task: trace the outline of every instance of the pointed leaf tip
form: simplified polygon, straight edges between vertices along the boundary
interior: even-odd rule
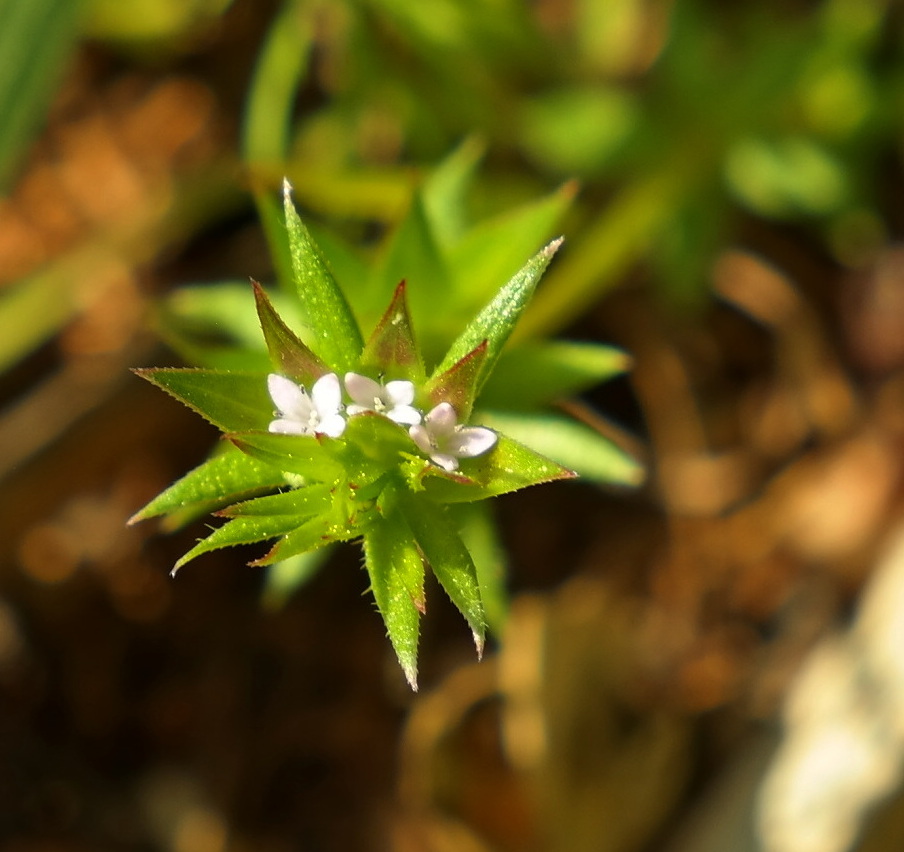
[[[551,258],[557,251],[564,241],[564,237],[561,236],[553,240],[542,249],[541,254],[545,257]]]
[[[482,661],[483,653],[485,645],[485,637],[476,632],[472,631],[472,634],[476,650],[478,661]]]

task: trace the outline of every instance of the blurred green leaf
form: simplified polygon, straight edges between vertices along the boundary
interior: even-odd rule
[[[451,507],[458,524],[461,536],[474,562],[487,623],[492,632],[498,636],[502,635],[508,613],[508,595],[506,587],[506,571],[505,546],[500,539],[499,530],[490,503],[485,502],[461,503]]]
[[[482,392],[482,404],[489,408],[503,408],[516,411],[528,411],[580,392],[628,370],[630,366],[630,358],[624,352],[613,347],[600,344],[547,341],[524,344],[504,351]]]
[[[46,114],[56,83],[76,41],[83,2],[77,0],[0,0],[0,117],[0,194],[7,191],[19,158]]]

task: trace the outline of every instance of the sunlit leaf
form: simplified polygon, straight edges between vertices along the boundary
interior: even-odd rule
[[[216,514],[226,517],[280,515],[294,515],[299,517],[312,516],[329,509],[331,488],[327,485],[318,483],[288,490],[283,492],[250,499],[229,506]]]
[[[359,328],[345,297],[335,280],[327,264],[296,211],[291,198],[290,187],[286,184],[284,192],[284,207],[293,271],[305,321],[311,332],[311,347],[334,370],[341,373],[353,369],[359,359],[363,345]]]
[[[253,516],[236,518],[228,521],[203,539],[176,562],[172,572],[174,574],[184,565],[203,554],[215,550],[238,545],[257,543],[284,535],[298,526],[299,520],[288,515],[265,517]]]
[[[129,519],[131,523],[197,506],[221,505],[239,500],[257,492],[285,484],[285,476],[276,468],[235,450],[231,450],[208,460],[187,474],[156,497]]]
[[[240,450],[261,461],[285,471],[297,474],[315,481],[330,483],[339,482],[344,476],[344,470],[331,451],[324,447],[325,443],[334,440],[323,436],[290,435],[261,431],[228,434],[227,436]]]
[[[410,496],[401,502],[402,512],[413,533],[418,546],[429,564],[432,571],[454,604],[465,618],[471,629],[478,655],[482,655],[485,638],[485,618],[475,566],[451,518],[444,509],[428,500],[414,499]]]
[[[530,260],[496,295],[491,301],[466,328],[451,346],[445,357],[433,373],[435,377],[446,371],[483,341],[487,340],[487,357],[482,379],[478,387],[493,368],[518,319],[528,303],[541,277],[561,243],[561,238],[549,244]]]
[[[224,432],[238,432],[257,429],[266,429],[272,417],[273,404],[267,390],[266,377],[262,375],[201,369],[167,368],[143,368],[132,371],[159,387],[195,411]]]
[[[541,483],[574,478],[576,474],[556,462],[513,440],[508,435],[499,434],[496,446],[487,453],[472,459],[463,459],[459,471],[449,474],[433,464],[425,464],[419,474],[421,483],[427,494],[434,500],[445,503],[470,502],[500,495]]]
[[[644,479],[644,468],[631,456],[602,435],[585,425],[569,417],[553,414],[512,414],[495,411],[481,411],[481,418],[484,423],[522,441],[560,463],[573,469],[583,478],[604,484],[639,485]]]
[[[316,550],[334,542],[345,541],[358,537],[363,531],[355,528],[352,524],[340,522],[329,515],[320,515],[302,522],[280,539],[266,555],[249,564],[257,566],[269,565],[305,553]]]
[[[375,600],[386,627],[388,635],[411,688],[417,691],[417,663],[419,620],[425,609],[423,582],[425,570],[418,548],[407,525],[398,517],[391,522],[374,524],[366,532],[363,540],[365,563]]]

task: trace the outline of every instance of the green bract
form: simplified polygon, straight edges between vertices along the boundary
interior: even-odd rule
[[[466,505],[535,484],[576,476],[571,470],[507,436],[470,421],[479,394],[561,240],[553,241],[527,262],[457,337],[431,373],[427,371],[414,335],[404,282],[398,284],[382,317],[366,341],[341,288],[296,211],[287,185],[284,192],[286,229],[301,318],[297,333],[279,314],[262,288],[254,282],[253,292],[271,366],[254,373],[215,369],[144,369],[137,372],[217,425],[228,440],[228,448],[185,476],[136,514],[133,521],[165,514],[212,510],[225,521],[179,560],[173,571],[201,554],[226,546],[271,541],[270,549],[251,564],[272,565],[315,551],[333,542],[361,539],[373,594],[408,682],[416,690],[418,626],[425,608],[424,575],[428,566],[468,623],[480,655],[487,623],[483,595],[496,599],[498,581],[477,568],[466,540],[480,534],[479,516],[468,526]],[[595,376],[594,351],[546,358],[537,348],[526,351],[540,383],[536,396],[554,395],[559,387],[580,386],[582,369]]]

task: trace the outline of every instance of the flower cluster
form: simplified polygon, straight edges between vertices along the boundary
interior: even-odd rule
[[[340,380],[336,373],[327,373],[314,382],[309,393],[304,387],[277,373],[268,375],[268,391],[279,415],[269,425],[269,432],[296,435],[326,435],[337,439],[345,432],[346,422],[343,412],[349,417],[366,412],[376,412],[403,426],[409,426],[409,435],[417,447],[429,456],[432,462],[449,473],[459,468],[459,459],[476,457],[489,451],[497,442],[497,434],[488,428],[461,425],[454,407],[449,402],[441,402],[424,414],[412,405],[415,398],[415,387],[411,381],[397,380],[381,384],[363,375],[350,372],[344,378],[345,389],[352,402],[343,406]]]

